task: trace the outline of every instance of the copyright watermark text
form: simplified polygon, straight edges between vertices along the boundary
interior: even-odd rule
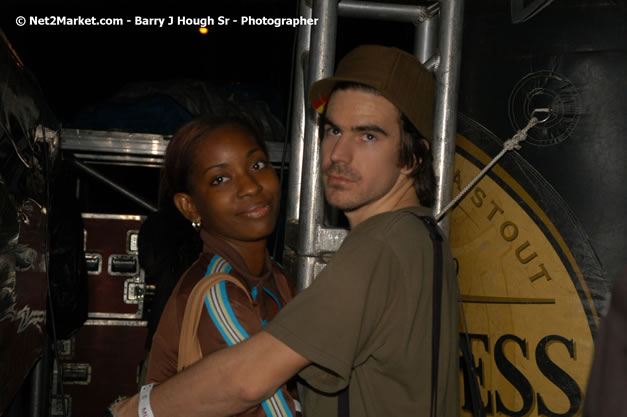
[[[263,17],[241,16],[234,17],[220,16],[209,16],[199,17],[177,16],[153,17],[136,16],[123,18],[117,17],[86,17],[80,16],[76,17],[60,16],[18,16],[15,21],[17,26],[124,26],[157,27],[161,28],[171,26],[198,26],[202,27],[213,26],[254,26],[287,27],[309,26],[318,25],[318,18],[292,17]]]
[[[87,17],[77,16],[79,17],[56,16],[44,16],[46,17],[30,16],[27,18],[23,16],[18,16],[16,19],[16,26],[23,26],[27,25],[32,26],[120,26],[124,25],[124,18],[107,18]]]

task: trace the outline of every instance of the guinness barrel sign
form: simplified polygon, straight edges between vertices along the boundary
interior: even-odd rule
[[[607,287],[600,265],[585,235],[563,200],[541,176],[517,154],[510,152],[461,200],[451,213],[450,240],[457,263],[464,318],[460,320],[468,334],[480,385],[483,405],[488,415],[525,416],[530,415],[553,416],[581,416],[583,398],[594,349],[594,337],[606,299]],[[502,147],[502,142],[484,128],[467,118],[460,115],[454,176],[454,194],[469,183]],[[462,415],[470,415],[469,396],[462,394]],[[468,375],[461,375],[462,393],[467,393]]]

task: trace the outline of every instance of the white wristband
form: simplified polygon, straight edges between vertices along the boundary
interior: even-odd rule
[[[150,393],[152,389],[154,384],[148,384],[141,387],[140,393],[140,397],[138,407],[138,417],[154,417],[151,407],[150,402]]]

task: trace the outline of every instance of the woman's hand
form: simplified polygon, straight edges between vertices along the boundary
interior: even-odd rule
[[[113,403],[109,408],[112,417],[137,417],[138,403],[139,394],[135,394],[135,395],[119,402]]]

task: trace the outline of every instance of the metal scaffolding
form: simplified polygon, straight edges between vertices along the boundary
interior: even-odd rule
[[[461,50],[461,41],[464,1],[460,0],[444,0],[424,6],[342,0],[314,0],[311,5],[305,0],[300,0],[300,13],[302,17],[318,19],[318,25],[300,27],[298,32],[291,125],[291,140],[286,239],[284,261],[290,272],[296,276],[299,290],[309,286],[317,274],[324,267],[326,255],[336,251],[347,233],[345,229],[325,227],[323,223],[324,215],[324,199],[320,174],[320,148],[315,111],[307,102],[307,90],[312,83],[333,74],[338,16],[393,21],[410,22],[415,24],[414,53],[436,76],[436,93],[434,115],[434,137],[432,145],[437,186],[434,213],[439,213],[451,198],[452,184],[452,169],[454,161],[457,103]],[[449,221],[447,216],[439,224],[448,233]]]

